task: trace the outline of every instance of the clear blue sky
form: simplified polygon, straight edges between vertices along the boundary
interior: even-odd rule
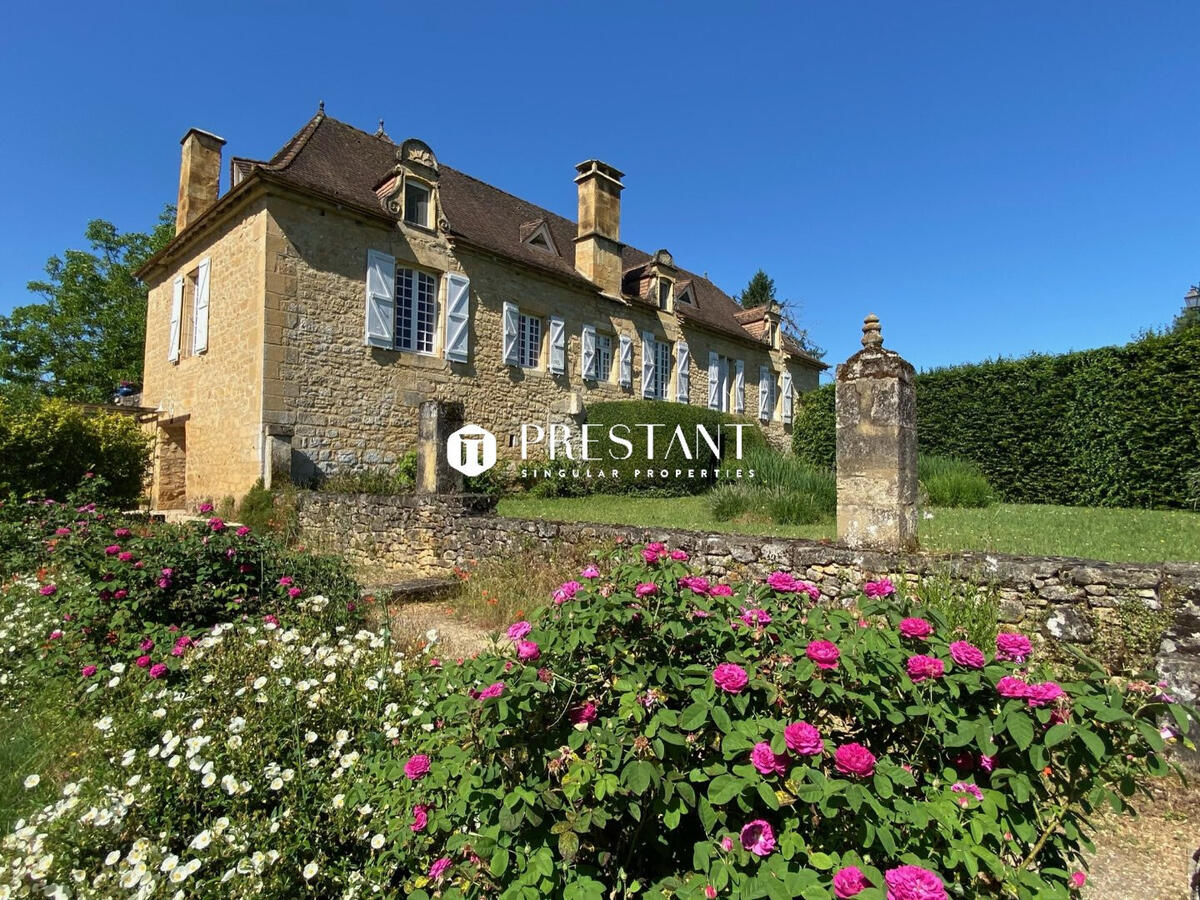
[[[886,341],[920,367],[1123,342],[1143,328],[1169,323],[1200,269],[1200,2],[887,2],[758,4],[540,3],[330,5],[332,15],[303,11],[298,3],[14,4],[6,12],[0,51],[3,240],[0,244],[0,313],[31,298],[24,289],[50,255],[79,244],[87,220],[107,217],[123,229],[146,229],[177,192],[179,138],[193,124],[225,136],[228,154],[263,158],[283,143],[325,100],[329,114],[370,131],[381,116],[394,140],[419,135],[447,163],[565,215],[574,216],[573,164],[597,156],[626,171],[622,236],[645,250],[668,247],[680,262],[736,293],[760,265],[774,277],[781,297],[801,303],[801,317],[834,363],[855,350],[862,315],[880,314]]]

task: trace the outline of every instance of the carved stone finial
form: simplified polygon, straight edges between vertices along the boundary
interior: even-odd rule
[[[878,348],[882,346],[883,342],[880,321],[874,313],[870,313],[864,320],[863,328],[862,345],[866,348]]]
[[[375,136],[380,137],[385,135],[384,124],[384,119],[381,117],[378,121],[378,127]]]
[[[323,99],[319,100],[318,111],[318,115],[325,115],[325,103]]]

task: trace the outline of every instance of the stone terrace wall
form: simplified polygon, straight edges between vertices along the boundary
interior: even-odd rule
[[[389,496],[310,493],[301,495],[298,518],[307,543],[317,548],[344,554],[356,565],[403,575],[445,574],[492,556],[559,544],[614,542],[632,544],[654,539],[688,551],[697,570],[712,576],[761,577],[777,569],[795,572],[816,583],[831,603],[856,594],[864,579],[887,575],[900,582],[926,575],[947,575],[999,594],[999,621],[1051,640],[1086,645],[1113,637],[1128,624],[1120,616],[1129,603],[1149,612],[1162,612],[1166,629],[1158,656],[1158,669],[1182,701],[1195,702],[1200,692],[1200,564],[1115,564],[1066,558],[1022,557],[973,552],[948,554],[919,553],[897,554],[851,550],[815,541],[652,528],[515,519],[495,516],[493,499],[476,495],[440,496]]]

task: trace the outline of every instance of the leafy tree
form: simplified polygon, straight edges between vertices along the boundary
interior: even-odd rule
[[[152,231],[120,233],[112,223],[99,219],[91,221],[84,232],[90,250],[69,250],[46,261],[46,279],[29,282],[28,289],[43,298],[38,302],[14,308],[9,316],[0,316],[0,392],[12,397],[46,394],[83,402],[106,402],[121,381],[141,382],[147,289],[133,273],[174,235],[174,210],[167,206]]]
[[[825,351],[811,340],[807,330],[799,326],[795,312],[798,305],[789,300],[779,301],[776,296],[775,281],[760,268],[752,277],[744,290],[736,297],[744,308],[751,309],[774,302],[779,304],[785,333],[790,337],[808,354],[818,359],[824,356]]]

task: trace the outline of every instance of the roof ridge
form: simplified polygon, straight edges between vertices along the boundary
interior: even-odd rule
[[[264,166],[273,171],[282,171],[288,168],[307,144],[321,123],[328,117],[323,112],[318,112],[299,130],[282,147]]]

